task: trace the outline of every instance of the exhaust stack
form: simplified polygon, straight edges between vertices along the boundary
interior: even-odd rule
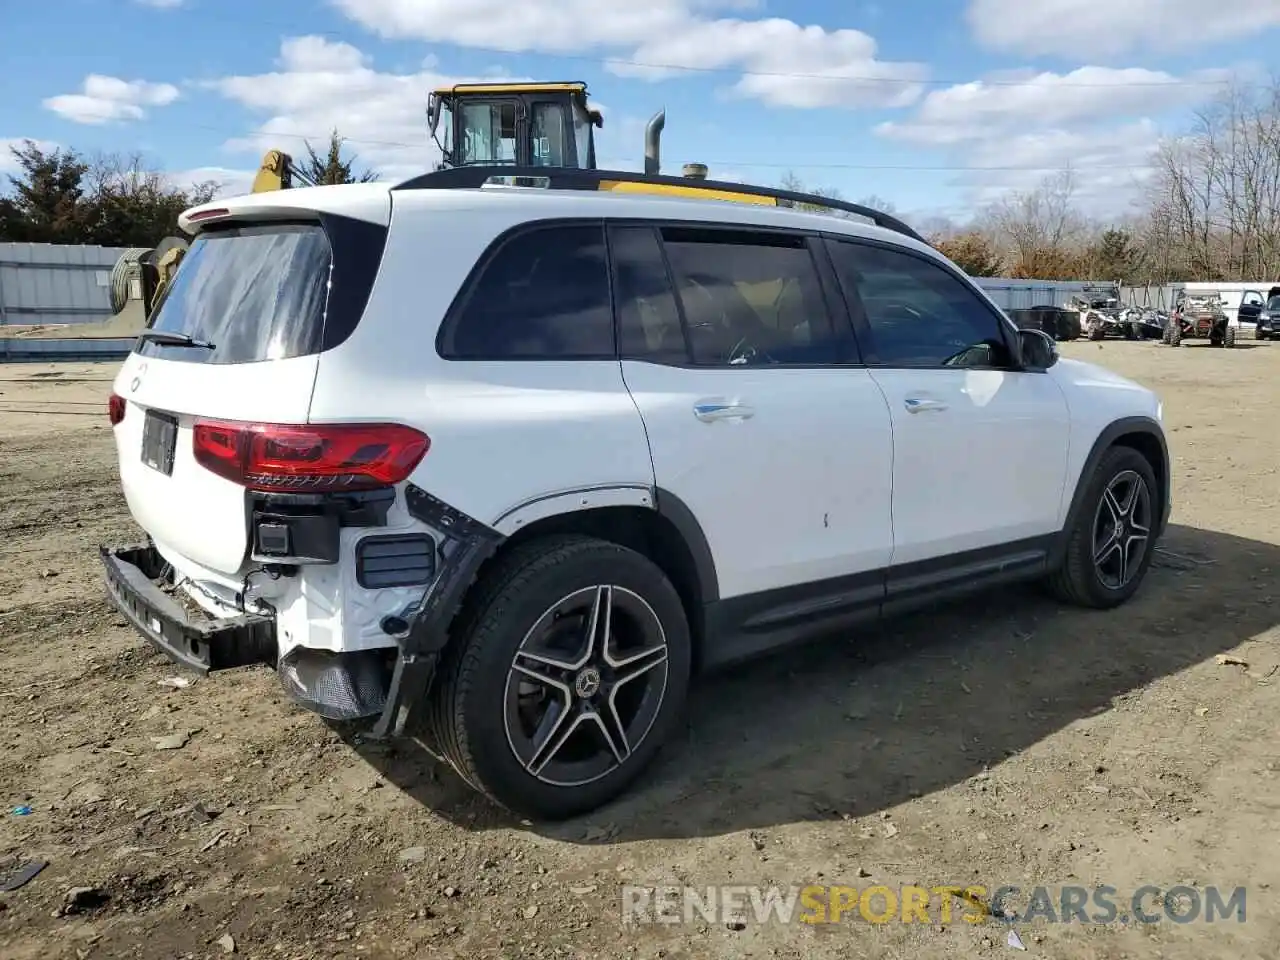
[[[645,175],[658,175],[660,171],[660,140],[662,131],[665,125],[665,109],[658,111],[650,120],[646,126],[644,148],[645,154],[644,169]]]

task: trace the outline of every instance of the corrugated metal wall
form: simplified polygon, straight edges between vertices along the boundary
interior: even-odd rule
[[[82,245],[66,245],[0,242],[0,324],[60,324],[101,322],[112,316],[110,304],[110,270],[123,253],[124,249]]]
[[[1082,292],[1089,281],[1050,281],[984,277],[974,279],[1003,310],[1027,309],[1038,306],[1064,306],[1071,296]]]

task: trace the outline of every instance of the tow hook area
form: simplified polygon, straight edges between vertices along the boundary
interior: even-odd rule
[[[438,577],[419,603],[384,621],[383,629],[396,637],[399,649],[382,713],[369,735],[373,740],[402,735],[414,710],[428,694],[440,654],[448,640],[448,628],[480,567],[497,549],[505,538],[496,531],[410,483],[405,491],[407,509],[412,516],[443,536],[438,548],[440,560]]]

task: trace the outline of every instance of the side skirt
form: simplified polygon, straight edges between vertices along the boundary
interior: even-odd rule
[[[785,588],[724,599],[706,605],[706,629],[702,660],[703,670],[718,669],[855,626],[895,616],[1007,584],[1037,579],[1050,571],[1050,557],[1061,534],[1054,534],[948,556]]]

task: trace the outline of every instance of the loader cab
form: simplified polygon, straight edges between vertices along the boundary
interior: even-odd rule
[[[594,129],[603,125],[602,115],[588,105],[587,84],[579,82],[557,83],[471,83],[439,88],[430,94],[427,109],[430,133],[442,152],[441,169],[473,165],[540,166],[584,169],[596,169]]]

